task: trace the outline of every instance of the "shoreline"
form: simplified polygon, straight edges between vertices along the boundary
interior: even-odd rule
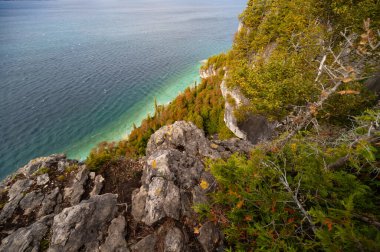
[[[189,69],[185,70],[182,77],[172,77],[162,88],[158,93],[147,95],[146,98],[138,102],[132,107],[128,108],[122,117],[114,120],[107,126],[96,131],[96,133],[91,136],[87,136],[81,141],[58,151],[58,153],[65,153],[68,158],[82,161],[86,159],[92,149],[102,142],[105,141],[109,142],[125,140],[129,135],[132,130],[134,124],[139,126],[144,119],[150,114],[154,114],[154,99],[156,98],[158,105],[167,105],[176,97],[187,88],[192,86],[196,80],[198,84],[200,80],[199,69],[204,61],[203,59]]]

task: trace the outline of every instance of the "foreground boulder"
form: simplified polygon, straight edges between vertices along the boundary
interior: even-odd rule
[[[142,181],[142,186],[134,192],[132,200],[132,214],[135,220],[146,224],[154,229],[152,234],[158,237],[165,237],[164,241],[156,240],[155,248],[163,247],[165,251],[200,251],[207,247],[209,251],[214,250],[222,245],[222,239],[215,240],[195,239],[194,229],[202,224],[198,222],[197,216],[193,209],[194,204],[205,203],[208,198],[207,194],[213,191],[216,185],[214,178],[206,171],[203,162],[204,158],[217,158],[221,157],[218,151],[210,147],[211,143],[197,127],[191,123],[181,121],[162,128],[152,135],[148,143],[146,162],[143,172]],[[222,235],[218,231],[218,238]],[[206,246],[205,242],[212,242]]]
[[[51,230],[52,236],[49,251],[77,251],[81,248],[83,248],[87,251],[96,250],[99,246],[99,241],[101,241],[103,237],[102,236],[108,228],[108,224],[115,216],[117,200],[117,195],[111,194],[104,194],[102,195],[97,195],[74,206],[65,209],[60,213],[55,216]]]

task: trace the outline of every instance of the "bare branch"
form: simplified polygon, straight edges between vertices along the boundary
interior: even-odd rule
[[[324,64],[326,60],[327,56],[328,55],[324,55],[321,61],[320,65],[318,69],[318,72],[317,76],[315,80],[317,82],[319,78],[322,73]]]
[[[290,194],[293,200],[293,201],[297,206],[301,213],[308,222],[310,225],[314,233],[316,229],[311,217],[305,209],[301,203],[298,198],[298,194],[301,182],[301,177],[298,182],[297,188],[294,192],[291,188],[288,182],[286,174],[286,170],[279,167],[274,163],[272,161],[268,161],[272,164],[270,165],[266,163],[263,164],[269,168],[271,168],[280,173],[279,179],[281,183],[282,183],[284,187]]]

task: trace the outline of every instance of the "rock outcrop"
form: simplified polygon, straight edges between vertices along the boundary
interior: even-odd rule
[[[211,66],[206,69],[201,69],[199,73],[201,78],[205,79],[211,77],[211,76],[215,76],[217,74],[216,69],[212,66]]]
[[[223,80],[221,84],[221,88],[222,94],[225,100],[225,109],[224,120],[228,128],[238,137],[242,139],[250,141],[253,144],[270,139],[275,133],[275,130],[277,123],[270,123],[264,116],[249,114],[248,113],[243,121],[237,121],[235,114],[235,110],[242,106],[248,105],[249,101],[241,92],[238,88],[228,88],[225,80]]]
[[[211,65],[207,67],[208,68],[203,67],[199,70],[199,74],[202,79],[205,79],[210,77],[213,76],[217,75],[217,70],[214,65]],[[207,64],[207,61],[204,63]]]
[[[152,135],[147,146],[147,155],[142,178],[142,186],[134,192],[132,200],[132,214],[135,220],[143,223],[153,228],[155,237],[165,237],[163,241],[156,240],[156,247],[163,247],[165,251],[200,251],[203,245],[196,239],[191,239],[194,235],[193,229],[199,225],[196,214],[193,209],[193,205],[207,201],[207,194],[215,189],[216,182],[212,176],[204,169],[203,158],[217,158],[221,157],[218,151],[210,147],[211,143],[205,137],[202,131],[191,123],[181,121],[162,128]],[[221,246],[221,239],[209,245],[214,249]]]
[[[275,134],[275,129],[278,123],[271,123],[263,116],[247,113],[244,121],[238,121],[234,113],[239,108],[250,104],[250,102],[241,92],[237,87],[231,88],[227,88],[226,80],[227,72],[220,86],[225,103],[225,109],[224,120],[228,128],[239,138],[250,141],[253,144],[267,140]],[[206,62],[205,64],[207,67],[203,66],[200,70],[200,77],[204,79],[217,75],[218,69],[212,64],[208,66]],[[277,43],[271,43],[266,48],[260,57],[269,58],[274,49],[277,47]],[[242,32],[245,28],[243,24],[240,22],[238,32]],[[251,62],[255,62],[254,58]]]
[[[205,158],[225,158],[236,152],[248,154],[252,146],[246,141],[235,139],[224,141],[207,139],[202,131],[191,123],[180,121],[168,126],[163,127],[151,136],[147,148],[147,156],[136,162],[130,160],[120,164],[129,164],[121,169],[130,167],[131,171],[118,174],[128,174],[131,178],[140,174],[138,167],[142,167],[141,184],[122,179],[124,185],[118,185],[109,177],[110,167],[105,173],[89,171],[84,163],[68,159],[63,154],[34,159],[0,184],[0,251],[105,251],[215,251],[223,246],[223,236],[217,225],[211,222],[200,223],[197,215],[193,209],[194,205],[208,202],[208,194],[216,189],[216,182],[212,175],[205,170],[204,162]],[[124,183],[135,187],[126,188]],[[110,179],[110,185],[105,177]]]
[[[111,194],[98,195],[100,192],[99,187],[100,175],[93,179],[89,178],[89,171],[85,165],[75,160],[69,160],[63,155],[52,155],[48,157],[38,158],[31,161],[25,166],[21,168],[12,176],[4,180],[0,186],[2,202],[3,206],[0,213],[0,236],[1,240],[0,251],[39,251],[43,250],[54,251],[78,251],[82,249],[95,252],[94,248],[98,249],[101,244],[105,248],[110,246],[106,234],[109,227],[118,212],[127,212],[117,205],[117,194]],[[90,197],[90,190],[94,191]],[[122,241],[126,242],[124,236]]]

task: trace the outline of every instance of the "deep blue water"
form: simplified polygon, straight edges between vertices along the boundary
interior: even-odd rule
[[[73,158],[84,158],[95,144],[104,140],[115,140],[125,137],[134,122],[138,124],[147,113],[152,111],[154,96],[161,103],[166,103],[175,97],[181,90],[198,80],[198,69],[200,61],[212,55],[229,49],[238,24],[238,15],[244,8],[246,0],[103,0],[61,0],[56,1],[0,1],[0,179],[33,158],[63,151]]]

